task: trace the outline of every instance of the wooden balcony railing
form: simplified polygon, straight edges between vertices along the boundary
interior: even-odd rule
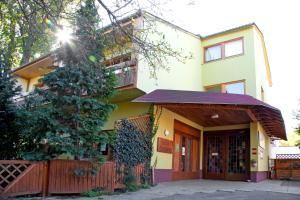
[[[122,62],[122,63],[110,66],[109,66],[115,73],[117,80],[116,88],[121,88],[135,84],[136,76],[136,61],[132,60],[124,62]]]
[[[108,68],[112,69],[116,76],[116,89],[119,89],[127,87],[134,86],[137,77],[136,68],[136,61],[134,60],[130,60],[121,63],[109,66],[108,67]],[[29,97],[27,96],[32,95],[30,92],[26,92],[15,97],[14,100],[18,107],[24,104],[26,97]],[[40,83],[35,86],[43,89],[48,89],[48,87],[43,84]]]

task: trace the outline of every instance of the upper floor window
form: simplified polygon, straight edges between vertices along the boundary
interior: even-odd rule
[[[236,39],[224,42],[208,47],[205,48],[205,62],[222,59],[233,56],[243,54],[243,38],[238,38]]]
[[[222,49],[221,45],[217,45],[215,46],[214,46],[206,48],[205,53],[205,58],[206,60],[204,61],[208,62],[213,60],[217,60],[222,58],[222,56],[221,49]]]
[[[207,92],[220,92],[224,93],[239,94],[245,94],[245,81],[243,80],[241,81],[237,81],[233,82],[225,83],[220,84],[211,86],[207,86],[206,89]]]

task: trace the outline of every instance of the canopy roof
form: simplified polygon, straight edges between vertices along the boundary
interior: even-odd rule
[[[280,110],[268,104],[254,98],[248,95],[231,94],[223,93],[215,93],[192,91],[168,90],[163,90],[159,89],[135,99],[133,102],[147,103],[151,103],[162,106],[186,117],[193,121],[205,126],[212,126],[229,125],[259,121],[263,128],[269,136],[277,138],[286,139],[286,133],[283,119]],[[220,118],[213,118],[214,113],[220,115]]]

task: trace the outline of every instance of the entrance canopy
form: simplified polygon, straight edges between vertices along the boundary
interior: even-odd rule
[[[286,133],[283,119],[280,110],[272,106],[254,98],[248,95],[231,94],[223,93],[215,93],[191,91],[169,90],[156,90],[134,100],[133,102],[150,103],[164,107],[193,121],[205,127],[219,126],[228,125],[245,124],[258,121],[269,136],[286,140]]]

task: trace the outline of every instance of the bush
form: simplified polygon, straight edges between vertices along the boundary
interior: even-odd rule
[[[80,195],[82,196],[87,197],[98,197],[103,195],[103,190],[101,188],[97,188],[90,191],[84,192],[83,191]]]

